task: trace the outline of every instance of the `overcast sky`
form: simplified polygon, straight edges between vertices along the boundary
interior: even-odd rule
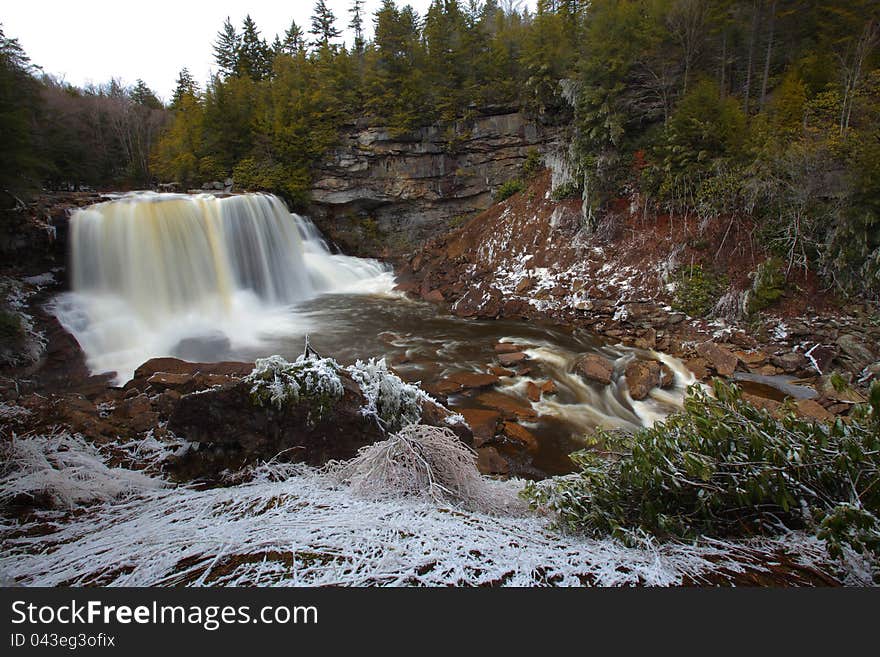
[[[121,0],[71,0],[52,2],[41,0],[4,0],[0,18],[6,36],[18,39],[33,63],[75,85],[105,82],[114,76],[129,84],[141,77],[163,100],[169,100],[179,70],[186,66],[202,85],[215,69],[212,45],[227,15],[238,28],[246,14],[250,14],[268,42],[288,28],[293,19],[308,32],[313,5],[313,0],[196,0],[143,0],[139,2],[125,2]],[[341,29],[348,25],[350,0],[327,0]],[[365,0],[367,33],[372,34],[372,14],[381,4],[381,0]],[[399,0],[397,5],[411,4],[420,15],[424,14],[431,0]],[[346,30],[346,39],[350,44],[351,38]]]

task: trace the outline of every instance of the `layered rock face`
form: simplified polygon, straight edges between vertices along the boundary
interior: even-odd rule
[[[316,173],[309,213],[325,235],[350,254],[389,257],[406,252],[489,206],[497,189],[507,181],[521,176],[522,165],[530,154],[542,154],[552,149],[560,130],[533,121],[521,113],[498,109],[498,113],[481,115],[450,128],[431,126],[403,135],[398,135],[383,127],[353,126]]]

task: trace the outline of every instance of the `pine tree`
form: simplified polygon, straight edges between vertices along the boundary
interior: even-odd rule
[[[312,44],[319,49],[332,47],[331,41],[341,36],[341,31],[334,26],[336,18],[332,11],[327,6],[325,0],[317,0],[311,18],[312,26],[309,33],[317,38]]]
[[[198,95],[198,86],[195,81],[188,68],[184,67],[180,72],[177,79],[170,106],[171,110],[176,110],[180,108],[182,101],[185,96],[190,96],[194,97]]]
[[[129,95],[132,101],[140,105],[153,109],[160,109],[164,106],[152,90],[146,84],[142,79],[137,79],[134,87]]]
[[[365,46],[365,41],[363,29],[363,20],[362,15],[364,0],[354,0],[349,11],[351,15],[351,20],[348,26],[354,33],[354,52],[360,55],[363,53]]]
[[[247,15],[243,22],[238,59],[236,69],[236,74],[248,77],[255,81],[259,81],[268,77],[271,73],[271,56],[269,47],[261,37],[258,29],[251,16]]]
[[[302,29],[297,25],[295,21],[291,21],[291,26],[285,32],[284,38],[281,43],[281,51],[286,55],[295,56],[305,49],[304,35]]]
[[[214,45],[214,56],[221,75],[228,77],[236,74],[238,68],[239,52],[241,48],[241,39],[234,28],[229,17],[227,17]]]

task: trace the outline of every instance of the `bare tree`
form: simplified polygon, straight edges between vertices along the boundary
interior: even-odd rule
[[[766,94],[768,83],[771,60],[774,41],[777,0],[773,0],[770,7],[769,18],[769,33],[766,52],[759,108],[763,109],[766,99]]]
[[[866,23],[859,37],[851,49],[851,54],[838,55],[843,73],[844,91],[841,109],[840,126],[841,133],[845,132],[849,127],[855,96],[862,77],[865,63],[880,42],[880,24],[871,17]]]
[[[675,4],[667,17],[667,24],[671,32],[682,48],[683,54],[683,93],[687,94],[690,72],[694,62],[702,47],[705,37],[708,8],[708,0],[678,0]]]

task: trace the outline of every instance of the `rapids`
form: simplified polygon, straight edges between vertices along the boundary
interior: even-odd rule
[[[566,454],[583,446],[582,436],[597,426],[630,429],[650,425],[681,406],[685,390],[695,379],[680,361],[662,354],[609,345],[590,334],[533,322],[464,320],[443,312],[436,305],[415,301],[393,292],[394,274],[381,262],[333,254],[314,225],[306,218],[290,213],[278,198],[260,193],[227,197],[135,193],[76,211],[71,218],[72,291],[56,297],[52,307],[61,324],[79,340],[93,373],[115,372],[118,384],[128,380],[137,366],[152,357],[171,356],[193,361],[248,360],[272,354],[293,358],[301,353],[305,335],[320,353],[347,364],[359,359],[384,356],[404,379],[421,382],[429,390],[449,375],[461,371],[485,373],[494,360],[497,342],[512,342],[522,346],[529,358],[519,376],[503,377],[494,391],[535,412],[536,419],[520,422],[540,440],[534,464],[548,474],[571,469]],[[668,390],[654,389],[645,401],[632,400],[625,382],[625,365],[635,357],[654,358],[667,364],[675,374],[675,386]],[[588,382],[572,371],[577,357],[586,352],[599,353],[614,363],[613,382],[607,387]],[[471,390],[448,397],[452,409],[492,408],[493,400],[482,396],[489,391]],[[553,380],[559,392],[532,403],[527,396],[527,383]]]

